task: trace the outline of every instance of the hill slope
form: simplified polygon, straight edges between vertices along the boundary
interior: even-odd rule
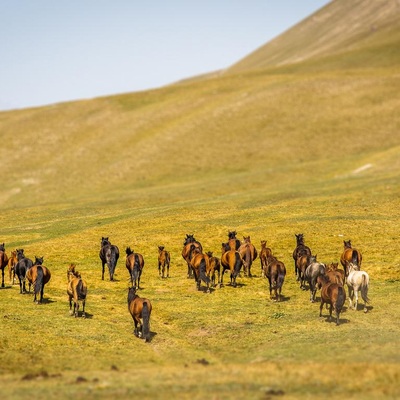
[[[307,60],[329,57],[346,53],[352,54],[357,50],[376,47],[377,51],[382,51],[390,43],[398,45],[400,38],[399,34],[400,18],[400,3],[396,1],[376,0],[356,0],[352,1],[334,0],[326,6],[254,52],[228,69],[225,73],[234,73],[269,67],[273,67],[303,62]],[[379,56],[375,61],[386,62]],[[399,60],[399,52],[393,55]]]
[[[276,40],[232,68],[229,73],[202,80],[185,82],[156,90],[4,113],[0,113],[0,130],[4,146],[0,151],[3,185],[0,201],[4,207],[93,198],[97,200],[106,193],[108,199],[136,193],[139,188],[175,186],[168,192],[203,194],[205,185],[217,193],[225,193],[234,181],[243,191],[250,187],[273,187],[291,184],[305,178],[315,183],[344,174],[375,159],[374,168],[366,174],[382,172],[391,174],[398,165],[393,149],[400,146],[398,131],[399,88],[398,51],[399,26],[396,1],[335,1]],[[341,29],[334,36],[332,28],[338,24],[351,24],[354,19],[362,29]],[[382,22],[372,40],[365,30],[377,17]],[[322,20],[327,32],[315,39]],[[281,50],[274,55],[267,50],[278,45]],[[345,58],[338,50],[348,49]],[[261,64],[251,62],[254,58],[261,59]],[[366,67],[360,60],[370,59]],[[284,62],[286,67],[271,67]],[[312,61],[298,62],[313,56]]]

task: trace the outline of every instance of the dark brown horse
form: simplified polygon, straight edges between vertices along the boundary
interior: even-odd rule
[[[144,338],[146,342],[150,342],[150,318],[152,309],[152,305],[149,299],[139,297],[136,293],[136,289],[133,287],[128,289],[128,296],[127,300],[128,304],[128,309],[133,319],[135,328],[134,329],[134,335],[140,338]]]
[[[51,274],[48,268],[42,265],[43,261],[43,257],[40,258],[36,257],[35,263],[26,273],[26,278],[29,283],[29,289],[32,284],[34,293],[34,302],[38,304],[42,303],[43,299],[44,290],[44,286],[48,283],[51,277]]]
[[[264,272],[264,267],[266,267],[266,262],[268,257],[272,256],[272,252],[271,248],[267,247],[267,243],[265,240],[261,240],[261,249],[259,255],[261,265],[261,269],[262,277],[265,277]]]
[[[201,253],[203,251],[201,243],[194,238],[194,235],[190,234],[186,234],[186,237],[183,244],[182,256],[186,262],[187,264],[188,271],[187,272],[187,278],[191,278],[193,277],[193,273],[192,268],[190,264],[190,260],[189,256],[192,243],[193,244],[198,248]]]
[[[282,288],[286,274],[286,268],[283,262],[279,261],[276,257],[272,256],[267,257],[266,261],[266,265],[264,271],[264,275],[268,278],[269,282],[270,299],[272,300],[279,301],[283,298],[281,294]],[[274,296],[271,294],[274,290]]]
[[[214,256],[213,257],[213,252],[210,251],[206,253],[209,258],[209,267],[207,271],[207,275],[211,280],[214,287],[220,280],[220,271],[221,267],[219,258]],[[216,274],[218,275],[217,280],[216,278]]]
[[[343,252],[340,258],[340,261],[344,269],[346,278],[348,276],[349,272],[347,268],[347,263],[351,263],[355,265],[358,270],[360,270],[362,261],[362,255],[360,251],[352,247],[351,242],[351,240],[350,240],[342,242],[344,243],[344,247]]]
[[[231,250],[238,250],[241,244],[239,239],[235,236],[237,235],[236,231],[229,231],[228,234],[228,243]]]
[[[258,254],[256,249],[254,245],[251,243],[250,236],[245,236],[243,241],[240,246],[238,250],[243,261],[243,263],[244,275],[250,277],[252,276],[251,272],[251,268],[253,261],[257,258]]]
[[[107,264],[109,271],[110,281],[113,281],[115,270],[119,257],[119,249],[116,245],[112,245],[108,237],[102,237],[101,242],[101,248],[99,254],[102,264],[102,280],[104,280],[105,265]]]
[[[163,278],[164,278],[165,272],[166,270],[166,275],[167,279],[169,277],[170,259],[170,254],[169,252],[165,250],[164,246],[158,246],[158,253],[159,251],[158,260],[158,268],[159,276]]]
[[[25,256],[24,253],[24,249],[18,249],[16,250],[17,254],[17,258],[18,262],[15,266],[15,273],[17,276],[19,281],[20,291],[21,294],[26,293],[26,274],[29,269],[33,266],[33,261]]]
[[[321,275],[323,276],[318,277],[318,282],[321,287],[321,289],[320,318],[322,315],[322,311],[324,304],[330,304],[329,318],[332,319],[332,312],[334,309],[336,316],[336,325],[339,325],[340,314],[343,308],[346,298],[345,290],[341,284],[335,283],[330,282],[327,276]]]
[[[311,256],[311,251],[309,247],[305,245],[304,240],[304,234],[295,234],[296,240],[296,247],[293,252],[293,257],[295,266],[295,270],[296,280],[299,282],[300,278],[296,264],[297,259],[302,256],[304,255]]]
[[[87,285],[85,281],[81,278],[81,274],[74,268],[76,268],[75,264],[70,264],[70,265],[67,271],[67,276],[68,282],[67,289],[67,293],[69,297],[69,305],[70,309],[69,311],[71,316],[73,315],[77,318],[79,315],[79,303],[82,302],[82,318],[86,318],[85,310],[85,306],[87,294]],[[74,304],[72,310],[72,300]]]
[[[228,243],[222,243],[221,256],[221,273],[220,286],[223,286],[223,276],[226,270],[230,270],[230,282],[233,287],[237,287],[236,279],[239,274],[241,269],[243,265],[243,261],[241,257],[239,252],[231,248],[231,246],[228,241]]]
[[[201,280],[206,284],[206,292],[210,294],[210,284],[211,280],[207,275],[207,271],[209,268],[209,259],[208,255],[201,252],[199,248],[192,243],[189,254],[190,264],[192,268],[197,288],[199,291],[201,288]]]
[[[136,289],[140,289],[140,281],[144,266],[144,259],[142,255],[133,251],[130,247],[126,247],[126,267],[129,273],[132,286]]]
[[[17,253],[16,250],[13,250],[8,260],[8,269],[10,281],[10,282],[13,286],[15,282],[15,267],[18,261],[17,257]]]
[[[8,257],[5,251],[5,244],[3,243],[1,244],[0,245],[0,267],[2,274],[2,282],[1,287],[5,288],[4,279],[4,271],[8,264]]]

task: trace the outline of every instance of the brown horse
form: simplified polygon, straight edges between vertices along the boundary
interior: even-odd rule
[[[207,275],[211,280],[214,287],[216,284],[216,273],[218,274],[217,283],[219,283],[220,279],[220,267],[221,267],[219,258],[214,256],[213,257],[213,252],[210,251],[206,253],[209,258],[209,267],[207,271]]]
[[[8,269],[10,281],[10,282],[13,286],[15,282],[15,275],[16,275],[15,271],[15,267],[18,261],[17,256],[17,254],[16,249],[15,251],[11,251],[11,254],[8,260]]]
[[[158,260],[158,268],[159,276],[163,278],[164,278],[165,272],[166,270],[166,275],[167,279],[169,277],[170,259],[170,254],[169,252],[165,250],[164,246],[158,246],[158,253],[159,251]]]
[[[222,243],[221,256],[221,263],[222,269],[221,273],[220,286],[223,286],[223,276],[226,270],[230,270],[230,282],[233,287],[237,287],[236,279],[239,274],[243,264],[243,261],[241,257],[239,252],[231,248],[231,246],[228,241],[228,243]]]
[[[135,336],[139,337],[144,338],[146,342],[150,342],[150,318],[152,309],[152,305],[149,299],[139,297],[136,293],[136,289],[133,287],[128,289],[128,296],[127,300],[128,304],[128,309],[133,319],[135,328],[134,327],[134,332]]]
[[[244,273],[245,276],[252,277],[251,271],[251,267],[254,260],[257,258],[258,254],[256,249],[254,245],[251,243],[250,236],[245,236],[247,237],[243,237],[243,241],[238,250],[243,261],[243,265]]]
[[[336,325],[339,325],[340,314],[343,308],[346,298],[346,294],[343,285],[336,283],[332,283],[326,275],[318,276],[318,283],[321,287],[320,317],[322,316],[322,311],[324,304],[330,304],[329,318],[332,319],[332,312],[334,309],[336,316]]]
[[[192,243],[193,244],[198,248],[201,253],[203,251],[201,243],[194,238],[194,235],[190,234],[186,234],[186,237],[184,241],[182,253],[182,257],[183,257],[187,264],[188,271],[187,274],[187,278],[191,278],[193,277],[193,273],[192,268],[190,264],[190,260],[189,256]]]
[[[199,291],[201,288],[201,280],[206,284],[206,292],[210,294],[210,284],[211,280],[207,275],[207,270],[209,270],[209,259],[208,255],[201,252],[197,246],[196,246],[192,242],[189,255],[190,263],[192,268],[197,288]]]
[[[351,240],[350,240],[342,242],[344,243],[344,249],[342,254],[340,258],[340,261],[344,269],[346,278],[348,276],[349,272],[347,268],[347,263],[351,263],[356,266],[356,269],[360,270],[362,261],[362,255],[360,251],[352,247],[351,242]]]
[[[0,245],[0,268],[2,272],[2,282],[1,287],[5,288],[4,279],[4,272],[5,268],[8,264],[8,257],[5,251],[5,244],[3,243],[1,244]]]
[[[261,249],[259,255],[261,265],[261,269],[262,277],[265,277],[264,272],[264,267],[266,267],[266,261],[268,257],[272,256],[272,251],[268,246],[267,248],[267,243],[265,240],[261,240]]]
[[[35,263],[26,273],[26,278],[29,283],[29,293],[31,284],[34,290],[34,302],[38,304],[42,303],[43,299],[44,287],[49,281],[51,277],[51,274],[48,268],[42,265],[43,261],[43,257],[40,258],[36,257]],[[40,295],[39,299],[36,298]]]
[[[115,268],[116,268],[119,257],[119,249],[116,245],[112,245],[108,238],[109,237],[102,237],[101,242],[101,248],[99,254],[102,264],[102,280],[104,280],[105,265],[107,264],[109,270],[110,280],[111,281],[115,280],[114,279]]]
[[[130,247],[126,247],[126,267],[129,273],[132,286],[136,289],[140,289],[140,281],[144,266],[144,259],[142,255],[133,251]]]
[[[306,290],[305,283],[305,273],[306,269],[310,263],[311,261],[311,256],[305,254],[299,256],[296,261],[297,275],[300,281],[300,288],[304,290]]]
[[[295,267],[295,271],[296,279],[298,282],[301,278],[299,275],[297,267],[296,262],[298,258],[304,255],[309,256],[311,256],[311,251],[309,247],[305,245],[304,240],[304,234],[295,234],[296,240],[296,247],[293,252],[293,256]]]
[[[326,274],[331,282],[333,283],[337,283],[343,285],[344,285],[344,281],[345,275],[344,270],[338,269],[338,263],[331,263],[326,265]]]
[[[267,257],[266,264],[264,271],[264,275],[268,278],[269,282],[270,300],[280,301],[282,297],[281,292],[284,281],[286,274],[286,268],[283,262],[279,261],[276,257],[272,256]],[[274,296],[271,294],[274,290]]]
[[[79,302],[82,301],[82,318],[86,318],[85,310],[85,306],[87,294],[87,285],[85,281],[81,278],[81,274],[75,270],[75,264],[71,264],[67,271],[67,278],[68,280],[67,293],[69,297],[70,316],[74,315],[75,317],[79,317]],[[74,305],[72,310],[72,300]]]

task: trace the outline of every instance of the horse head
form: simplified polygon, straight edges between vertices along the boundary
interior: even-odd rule
[[[166,247],[162,246],[158,246],[159,253],[161,253],[164,249]]]
[[[5,249],[5,245],[4,241],[1,245],[0,243],[0,251],[3,251],[4,253]]]
[[[344,241],[344,249],[348,249],[346,248],[350,249],[352,248],[351,241],[352,240],[347,240],[349,241]]]
[[[106,246],[104,245],[109,245],[111,244],[108,237],[102,237],[101,242],[101,247]]]
[[[236,239],[237,232],[235,231],[229,231],[228,234],[228,238],[231,239]]]
[[[304,234],[300,233],[301,234],[295,234],[297,246],[305,244],[304,243]]]
[[[33,264],[38,265],[42,265],[43,263],[44,257],[39,257],[35,256],[35,263]]]
[[[24,258],[25,257],[24,253],[24,249],[16,249],[17,255],[17,259],[20,260]]]

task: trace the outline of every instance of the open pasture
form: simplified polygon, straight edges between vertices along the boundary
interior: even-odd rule
[[[363,207],[347,198],[346,219],[341,218],[340,206],[328,196],[321,196],[314,202],[305,201],[300,214],[297,199],[288,199],[266,205],[257,205],[261,193],[253,192],[253,205],[242,195],[233,200],[220,199],[187,200],[184,204],[170,203],[168,207],[147,203],[147,208],[130,209],[128,204],[110,204],[100,212],[93,203],[88,209],[87,203],[71,208],[67,205],[31,209],[22,217],[17,210],[8,210],[6,218],[0,217],[8,253],[15,247],[23,247],[27,256],[44,256],[44,264],[51,270],[52,278],[46,286],[43,305],[34,305],[32,295],[20,295],[18,285],[7,284],[0,292],[1,340],[1,380],[3,398],[16,399],[32,398],[32,392],[44,398],[129,398],[135,394],[145,398],[163,398],[176,395],[180,398],[270,398],[283,393],[285,398],[316,398],[329,393],[331,397],[394,398],[399,395],[397,383],[400,375],[399,360],[399,289],[400,261],[397,249],[399,215],[392,211],[396,200],[389,197],[378,209],[368,208],[374,199],[364,197]],[[292,253],[296,244],[295,233],[304,233],[305,242],[321,262],[339,261],[344,240],[350,239],[363,253],[363,267],[371,277],[369,297],[371,302],[368,312],[349,310],[347,300],[338,326],[327,318],[328,309],[319,318],[319,301],[310,304],[309,292],[301,290],[295,278]],[[194,280],[187,278],[187,266],[180,254],[186,233],[193,233],[206,250],[220,257],[220,247],[231,229],[236,229],[239,238],[249,235],[259,251],[261,240],[266,240],[275,255],[286,264],[287,273],[282,292],[284,300],[278,303],[270,300],[267,279],[261,278],[260,259],[256,259],[252,268],[253,278],[244,277],[243,270],[234,289],[225,276],[225,287],[213,289],[210,294],[197,290]],[[105,235],[122,250],[129,246],[144,256],[145,262],[139,296],[149,298],[153,305],[151,320],[151,339],[148,344],[133,335],[133,323],[127,308],[127,290],[130,280],[125,264],[125,254],[121,254],[112,282],[107,275],[101,281],[100,240]],[[72,261],[88,284],[86,319],[70,317],[67,292],[67,268]],[[158,245],[163,245],[171,254],[170,278],[164,280],[158,276]]]

